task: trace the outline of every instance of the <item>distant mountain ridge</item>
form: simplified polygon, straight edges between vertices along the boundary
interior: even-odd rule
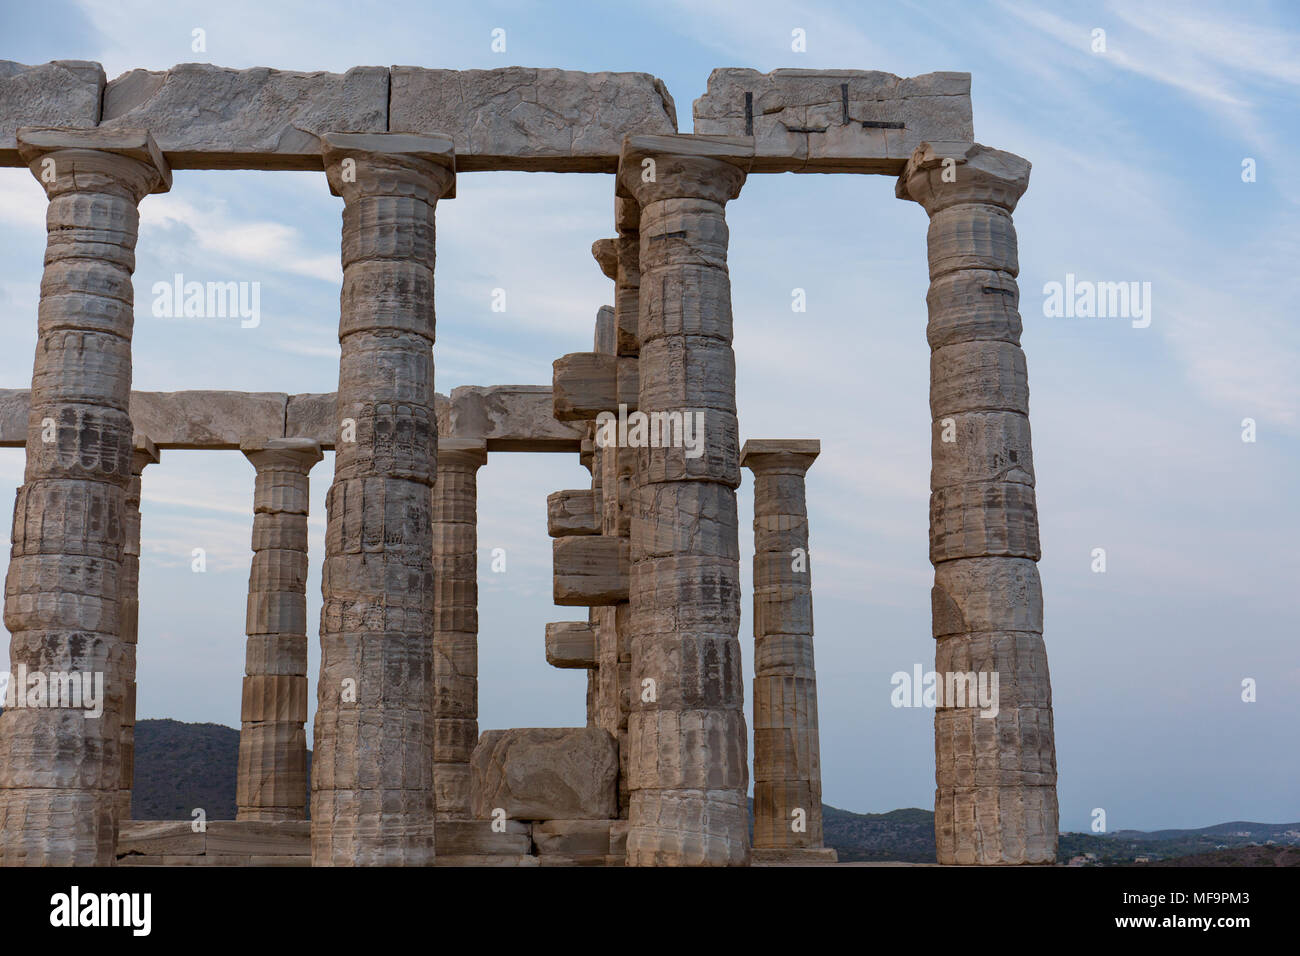
[[[235,819],[239,730],[222,725],[161,719],[138,721],[135,733],[135,781],[132,809],[136,820],[188,820],[195,808],[202,808],[210,821]],[[1194,854],[1200,865],[1300,865],[1300,852],[1279,852],[1300,845],[1300,823],[1268,824],[1234,821],[1196,829],[1170,829],[1148,832],[1125,830],[1107,834],[1061,833],[1059,857],[1062,863],[1091,853],[1097,865],[1130,865],[1141,858],[1153,865],[1175,865]],[[912,807],[883,813],[860,814],[823,804],[824,843],[836,849],[842,862],[935,862],[933,811]]]

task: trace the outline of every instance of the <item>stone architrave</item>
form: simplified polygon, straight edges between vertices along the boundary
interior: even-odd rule
[[[119,823],[130,820],[134,771],[134,736],[137,702],[136,666],[138,649],[139,575],[141,544],[141,493],[142,475],[146,465],[159,463],[160,453],[152,441],[137,432],[133,439],[131,479],[127,487],[124,512],[125,528],[120,597],[120,635],[124,648],[123,680],[126,686],[119,738],[121,769],[117,808]]]
[[[835,851],[823,847],[820,759],[805,474],[821,451],[819,440],[750,440],[741,451],[741,464],[754,473],[754,722],[754,860],[835,862]]]
[[[309,439],[277,438],[245,441],[240,448],[256,470],[254,500],[253,553],[248,592],[246,630],[246,675],[243,682],[241,713],[242,722],[237,777],[238,821],[276,822],[306,819],[307,782],[305,726],[308,696],[305,586],[308,569],[309,472],[323,457],[319,444]]]
[[[441,438],[438,443],[438,471],[432,494],[433,558],[435,597],[435,623],[433,632],[434,708],[433,779],[438,820],[470,820],[470,758],[478,740],[477,704],[478,642],[477,534],[477,471],[488,461],[485,440]]]
[[[1011,214],[1028,183],[1031,164],[1017,156],[976,144],[952,156],[926,143],[917,148],[897,184],[897,197],[919,202],[930,216],[928,240],[930,278],[928,339],[931,347],[932,460],[929,553],[935,568],[932,608],[937,672],[947,688],[949,675],[972,675],[991,689],[993,675],[998,676],[997,708],[984,708],[954,680],[936,708],[936,842],[940,864],[1043,864],[1056,860],[1058,815],[1055,750],[1049,674],[1042,632],[1042,595],[1037,563],[1040,555],[1029,422],[1026,365],[1019,343],[1017,240]]]
[[[639,411],[660,421],[689,422],[700,430],[695,444],[683,433],[659,437],[658,447],[638,447],[631,511],[630,634],[632,699],[628,723],[629,828],[627,865],[745,865],[749,864],[747,735],[739,639],[740,599],[736,494],[740,471],[725,203],[739,194],[754,153],[749,139],[682,135],[628,137],[617,178],[619,192],[639,203]]]
[[[449,140],[431,136],[329,133],[322,136],[324,165],[332,193],[343,196],[341,351],[334,481],[328,494],[321,639],[322,653],[312,772],[312,856],[314,865],[432,865],[435,852],[433,768],[434,744],[434,584],[431,493],[436,472],[437,430],[433,379],[435,207],[454,188],[454,157]]]
[[[23,128],[17,132],[18,151],[48,195],[47,241],[28,423],[25,477],[15,504],[12,554],[6,580],[5,624],[11,634],[10,671],[75,676],[81,689],[102,692],[99,708],[87,708],[70,693],[59,705],[9,707],[0,718],[0,865],[113,865],[122,773],[121,724],[128,691],[128,646],[122,638],[120,601],[126,527],[126,498],[132,476],[133,430],[129,415],[134,255],[142,197],[171,187],[170,167],[146,130]]]

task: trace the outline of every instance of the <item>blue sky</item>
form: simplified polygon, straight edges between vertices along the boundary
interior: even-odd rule
[[[0,15],[0,57],[33,64],[60,57],[101,61],[109,75],[201,59],[225,66],[341,71],[357,64],[481,69],[511,65],[653,72],[669,85],[683,132],[713,67],[878,69],[906,76],[943,69],[972,72],[976,140],[1029,158],[1034,173],[1016,215],[1042,541],[1046,633],[1055,703],[1062,829],[1085,830],[1098,806],[1114,830],[1300,819],[1298,627],[1300,406],[1300,187],[1292,167],[1300,142],[1300,14],[1292,4],[855,4],[754,2],[382,4],[382,15],[350,3],[4,3]],[[824,452],[808,475],[825,800],[861,812],[933,804],[932,713],[890,706],[890,674],[933,665],[927,552],[929,441],[925,212],[895,198],[889,177],[754,175],[728,209],[742,438],[820,437]],[[336,388],[340,208],[320,173],[177,172],[172,193],[144,201],[136,277],[135,388],[327,391]],[[614,294],[588,253],[592,240],[612,235],[612,176],[471,172],[439,209],[437,385],[549,383],[555,356],[589,348],[595,311]],[[238,453],[169,452],[145,473],[138,714],[238,725],[253,469]],[[480,474],[480,727],[583,724],[584,677],[545,665],[543,624],[580,615],[551,605],[545,494],[587,484],[587,473],[569,456],[494,454]],[[1,169],[0,186],[0,386],[30,383],[44,237],[44,195],[26,170]],[[262,283],[262,324],[153,318],[148,287],[178,271],[193,279]],[[1071,274],[1086,280],[1151,282],[1153,322],[1044,317],[1043,286]],[[310,630],[314,673],[328,455],[313,473]],[[0,486],[21,482],[22,452],[0,451]],[[749,485],[740,488],[742,547],[751,550]],[[193,547],[206,548],[208,572],[190,572]],[[491,289],[507,289],[508,312],[491,312]],[[794,287],[807,290],[807,313],[790,312]],[[489,571],[494,547],[506,548],[507,572]],[[506,54],[489,49],[494,27],[507,30]],[[207,54],[190,51],[193,28],[206,30]],[[1095,547],[1107,549],[1107,573],[1090,571]],[[806,30],[807,53],[790,51],[792,29]],[[1240,700],[1245,677],[1258,680],[1258,701]],[[1257,442],[1241,441],[1243,418],[1257,421]],[[1242,159],[1256,160],[1257,181],[1242,182]],[[1095,28],[1106,30],[1106,52],[1090,50]],[[740,632],[748,663],[752,643],[748,619]]]

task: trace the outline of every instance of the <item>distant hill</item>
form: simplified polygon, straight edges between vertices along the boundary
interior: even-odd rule
[[[213,723],[189,724],[173,720],[145,720],[137,722],[133,818],[140,820],[189,820],[194,807],[203,807],[209,820],[233,820],[236,813],[235,786],[240,731]],[[1152,865],[1265,866],[1300,866],[1300,824],[1265,824],[1236,821],[1193,830],[1170,829],[1151,832],[1125,830],[1107,834],[1061,833],[1059,856],[1062,863],[1092,853],[1091,865],[1131,865],[1142,856]],[[935,863],[933,812],[915,807],[874,814],[861,814],[823,804],[824,843],[836,849],[842,862],[895,862]]]

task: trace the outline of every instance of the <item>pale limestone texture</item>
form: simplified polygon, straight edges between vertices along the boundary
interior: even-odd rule
[[[715,69],[710,76],[706,93],[694,102],[694,132],[701,136],[753,136],[754,147],[753,172],[803,171],[898,174],[916,147],[923,143],[951,143],[960,150],[974,141],[968,73],[940,72],[905,79],[880,71],[779,69],[766,74],[747,69]]]
[[[929,212],[932,457],[930,547],[937,670],[999,673],[1001,698],[996,719],[946,699],[936,712],[936,835],[941,863],[1052,863],[1056,848],[1056,767],[1038,571],[1038,532],[1012,212],[1028,181],[1028,162],[973,143],[968,74],[935,73],[908,79],[870,71],[716,70],[695,109],[695,135],[676,135],[675,108],[662,83],[648,74],[360,67],[339,75],[185,64],[163,72],[135,70],[107,84],[98,64],[62,60],[36,67],[0,62],[0,164],[29,164],[51,197],[32,389],[0,391],[0,445],[27,448],[27,471],[16,506],[5,610],[14,666],[104,674],[105,714],[91,721],[73,708],[14,709],[0,717],[0,863],[134,865],[719,865],[827,863],[835,854],[821,845],[820,768],[804,474],[820,449],[816,441],[749,441],[742,457],[755,476],[755,814],[752,853],[747,823],[748,743],[738,637],[740,556],[735,497],[741,466],[724,208],[755,171],[900,173],[896,192]],[[340,387],[335,393],[132,392],[130,347],[136,203],[170,185],[170,168],[322,169],[343,206]],[[237,820],[195,838],[187,822],[118,827],[129,811],[133,774],[141,473],[163,448],[241,448],[256,468]],[[558,358],[551,386],[466,386],[434,393],[434,208],[454,193],[458,168],[617,172],[613,237],[595,241],[592,256],[615,287],[613,304],[598,309],[591,350]],[[587,672],[587,727],[478,732],[477,472],[490,452],[576,452],[591,487],[554,492],[546,502],[557,604],[587,608],[587,619],[546,626],[545,660]],[[310,827],[305,821],[307,474],[325,449],[337,453],[327,510]],[[618,410],[703,419],[699,441],[608,441],[596,421]]]
[[[932,599],[937,672],[997,672],[1000,681],[997,717],[986,717],[969,701],[944,700],[936,711],[936,839],[940,864],[1014,864],[1054,862],[1057,844],[1056,768],[1049,674],[1042,634],[1042,597],[1036,563],[1039,551],[1025,365],[1019,345],[1016,237],[1011,215],[1029,180],[1030,164],[1017,156],[975,144],[945,165],[945,152],[926,144],[917,148],[897,184],[897,196],[919,202],[929,215],[932,452],[930,557],[936,569]]]
[[[237,789],[238,820],[261,822],[305,820],[308,790],[305,727],[308,699],[306,614],[307,532],[310,469],[323,458],[319,445],[310,439],[276,438],[244,441],[242,451],[255,468],[254,517],[246,628],[246,674],[243,685]]]
[[[136,670],[138,639],[141,526],[140,508],[142,475],[147,465],[159,463],[160,454],[156,446],[144,436],[136,433],[133,438],[131,478],[126,491],[124,518],[125,528],[120,595],[120,638],[125,647],[123,677],[126,692],[121,718],[119,749],[121,757],[121,775],[118,792],[117,811],[119,822],[129,820],[131,816],[132,787],[134,775],[134,735],[137,695]]]
[[[341,436],[336,445],[334,482],[327,497],[327,526],[321,626],[322,659],[317,695],[312,776],[313,865],[432,865],[435,852],[433,768],[435,679],[433,634],[435,618],[431,491],[436,471],[437,439],[433,382],[434,211],[454,183],[454,160],[447,140],[398,134],[324,135],[324,162],[332,191],[344,197],[340,339],[342,349],[337,403]],[[355,177],[345,174],[344,159],[355,163]]]
[[[433,634],[434,706],[433,776],[438,820],[468,819],[470,815],[470,757],[478,738],[478,691],[477,472],[488,461],[485,440],[442,439],[438,447],[438,470],[432,493],[433,561],[435,612]]]
[[[75,706],[10,708],[0,715],[0,865],[112,865],[119,816],[124,763],[120,749],[128,686],[134,681],[134,646],[123,639],[121,605],[128,490],[133,476],[133,431],[129,414],[134,253],[139,218],[138,203],[148,194],[170,188],[171,172],[147,131],[18,130],[19,151],[48,195],[47,242],[29,415],[26,473],[15,504],[12,552],[5,584],[5,625],[11,634],[9,670],[74,673],[89,679],[102,676],[104,698],[98,718]]]
[[[17,131],[21,127],[93,128],[99,123],[101,101],[106,82],[104,71],[98,63],[75,60],[60,60],[33,66],[0,59],[0,165],[12,166],[25,165],[18,146]]]
[[[496,809],[503,809],[508,819],[529,821],[550,820],[610,819],[617,816],[618,749],[612,736],[598,728],[527,728],[484,732],[472,756],[472,788],[474,817],[491,820]]]
[[[817,440],[749,440],[741,452],[741,464],[754,473],[754,702],[754,850],[807,851],[812,858],[834,853],[823,850],[821,777],[813,639],[812,593],[805,474],[821,451]]]
[[[704,418],[703,454],[691,458],[684,447],[639,447],[631,505],[630,651],[632,699],[628,721],[629,865],[744,865],[749,863],[747,737],[739,642],[739,552],[735,490],[739,482],[739,459],[725,204],[739,194],[753,157],[752,140],[690,136],[640,136],[626,140],[618,178],[619,192],[640,205],[639,408],[645,412],[701,412]],[[644,177],[646,159],[654,162],[654,180]]]
[[[434,133],[452,138],[459,170],[510,169],[582,172],[614,172],[623,138],[628,133],[676,133],[676,108],[662,81],[645,73],[598,73],[517,67],[459,71],[394,65],[388,129],[397,132]]]
[[[283,71],[261,67],[239,70],[199,63],[180,64],[166,71],[133,70],[109,82],[104,91],[102,125],[108,129],[121,126],[149,128],[175,169],[216,168],[319,169],[323,132],[384,133],[387,129],[389,77],[385,67],[356,67],[343,74]]]

